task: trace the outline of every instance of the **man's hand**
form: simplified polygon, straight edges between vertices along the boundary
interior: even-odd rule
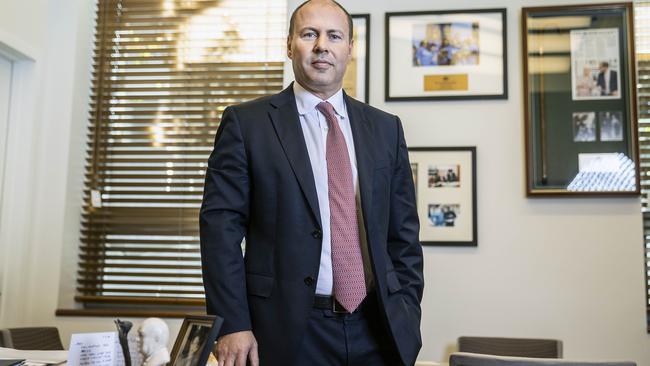
[[[217,344],[218,362],[219,366],[245,366],[248,358],[251,366],[259,366],[257,343],[253,334],[252,331],[240,331],[223,336],[219,338]]]

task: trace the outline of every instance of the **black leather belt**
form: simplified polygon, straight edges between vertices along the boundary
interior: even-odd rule
[[[321,309],[330,310],[334,313],[341,314],[350,314],[333,296],[315,295],[313,307],[317,309]],[[367,295],[363,302],[355,309],[354,313],[359,312],[373,295],[372,293]]]
[[[350,313],[346,309],[339,304],[333,296],[316,295],[314,299],[314,303],[313,307],[317,309],[331,310],[335,313]]]

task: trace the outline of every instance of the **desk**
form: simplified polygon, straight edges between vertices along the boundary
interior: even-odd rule
[[[47,365],[48,364],[65,365],[68,355],[68,351],[65,350],[61,351],[35,351],[19,350],[0,347],[0,359],[25,359],[26,361],[25,365],[28,366]]]

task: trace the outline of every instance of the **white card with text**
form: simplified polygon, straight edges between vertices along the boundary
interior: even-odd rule
[[[117,332],[105,332],[103,333],[84,333],[72,335],[69,349],[67,365],[70,366],[117,366],[124,365],[123,357],[121,357],[121,350],[118,337]]]

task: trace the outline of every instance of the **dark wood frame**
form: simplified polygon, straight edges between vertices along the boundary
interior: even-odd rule
[[[476,247],[478,244],[477,195],[477,174],[476,151],[476,146],[463,146],[461,147],[410,147],[408,152],[468,152],[471,154],[472,188],[472,197],[471,199],[473,208],[472,217],[472,240],[468,241],[421,241],[421,245],[434,246],[461,246]],[[416,204],[417,202],[417,191],[416,193]],[[414,183],[417,189],[417,182]]]
[[[437,100],[483,100],[508,99],[507,46],[507,8],[491,8],[489,9],[464,9],[454,10],[432,11],[394,12],[387,12],[385,15],[385,101],[414,101]],[[503,93],[499,94],[487,95],[447,96],[424,96],[390,97],[390,30],[389,26],[391,17],[406,16],[431,15],[454,14],[456,13],[462,14],[489,13],[500,13],[502,17],[502,32],[503,54]]]
[[[366,24],[366,34],[365,41],[366,45],[365,50],[365,63],[364,88],[364,95],[365,97],[363,101],[366,103],[369,103],[369,80],[370,72],[369,74],[370,62],[369,63],[370,55],[370,14],[365,13],[363,14],[351,14],[352,18],[364,19]]]
[[[636,59],[634,39],[634,25],[633,2],[623,2],[621,3],[611,3],[580,5],[552,6],[538,7],[526,7],[522,8],[521,24],[524,95],[525,146],[526,156],[526,197],[560,197],[564,196],[577,197],[638,196],[640,192],[640,180],[637,115],[636,72]],[[629,99],[626,103],[630,120],[628,127],[631,132],[631,147],[636,170],[636,191],[585,192],[569,191],[565,189],[552,188],[546,189],[533,188],[532,169],[534,164],[531,139],[533,127],[529,118],[529,109],[531,105],[529,98],[528,67],[527,17],[530,13],[556,11],[559,15],[568,10],[607,10],[609,9],[625,9],[626,30],[627,34],[626,41],[628,50],[625,62],[620,62],[621,68],[626,67],[628,71],[627,75],[632,79],[627,81]]]
[[[214,349],[214,345],[224,320],[221,317],[212,315],[198,316],[191,315],[184,318],[182,325],[175,340],[170,357],[170,361],[168,365],[173,366],[175,365],[175,361],[184,346],[183,340],[190,326],[196,324],[207,325],[211,327],[207,337],[206,342],[201,351],[200,357],[198,361],[199,365],[205,365],[208,359],[209,355]]]

